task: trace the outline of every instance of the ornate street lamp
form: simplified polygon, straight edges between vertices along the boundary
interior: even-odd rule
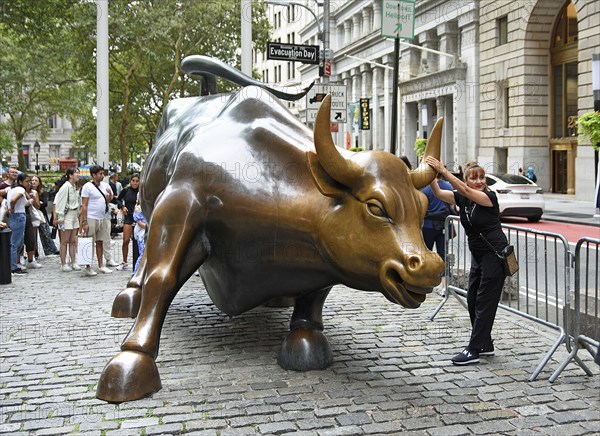
[[[33,147],[35,153],[36,159],[36,166],[35,164],[36,175],[39,174],[39,163],[38,158],[40,150],[40,145],[37,139],[36,140]]]

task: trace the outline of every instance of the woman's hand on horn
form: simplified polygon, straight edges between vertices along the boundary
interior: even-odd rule
[[[424,161],[439,173],[441,173],[445,168],[443,162],[439,160],[432,156],[427,156]]]

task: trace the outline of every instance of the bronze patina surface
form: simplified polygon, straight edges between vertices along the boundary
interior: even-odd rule
[[[332,353],[323,331],[322,308],[331,287],[340,283],[359,290],[380,292],[391,302],[416,309],[439,281],[444,268],[441,258],[427,249],[420,233],[428,201],[419,190],[435,179],[435,172],[424,163],[411,173],[398,157],[383,151],[348,152],[334,146],[329,128],[330,98],[323,100],[312,134],[272,93],[251,85],[233,94],[178,99],[170,103],[163,116],[156,143],[143,169],[141,184],[142,209],[149,222],[146,247],[139,269],[113,303],[113,316],[137,318],[117,355],[105,366],[97,390],[97,397],[114,403],[138,399],[158,391],[162,387],[156,364],[161,330],[169,305],[182,285],[198,268],[212,301],[226,314],[237,315],[277,298],[295,301],[289,335],[285,338],[278,361],[283,368],[298,370],[322,369],[332,363]],[[424,154],[439,158],[442,120],[437,121]]]

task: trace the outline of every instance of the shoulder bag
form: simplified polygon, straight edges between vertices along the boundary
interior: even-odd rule
[[[473,212],[475,208],[474,204],[470,211],[466,209],[465,214],[469,223],[473,229],[477,232],[479,237],[502,262],[502,264],[505,276],[508,277],[512,276],[519,270],[519,266],[518,261],[515,254],[514,246],[508,245],[499,253],[494,247],[471,222],[470,216]]]

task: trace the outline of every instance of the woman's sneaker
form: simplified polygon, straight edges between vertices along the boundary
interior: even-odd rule
[[[479,363],[479,354],[475,352],[470,351],[468,347],[463,350],[463,351],[459,353],[451,359],[452,363],[456,365],[466,365],[470,364]]]
[[[69,264],[64,264],[63,266],[62,264],[61,271],[64,272],[68,272],[72,271],[71,265],[70,267]]]
[[[11,271],[12,274],[17,275],[23,275],[27,274],[27,271],[20,268],[18,268],[16,269]]]
[[[27,268],[32,269],[37,269],[42,268],[42,265],[40,264],[34,259],[35,260],[29,261],[27,263]]]
[[[479,356],[494,356],[495,352],[493,344],[482,348],[479,352]]]
[[[71,266],[72,270],[77,271],[81,271],[82,268],[76,263],[73,263]]]
[[[129,270],[130,268],[129,264],[125,262],[123,263],[121,263],[118,267],[117,265],[116,270],[121,271]]]

